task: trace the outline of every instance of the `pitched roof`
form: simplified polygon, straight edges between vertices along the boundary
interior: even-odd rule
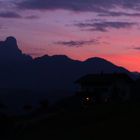
[[[115,73],[113,74],[89,74],[80,78],[81,79],[79,79],[74,83],[83,84],[109,84],[116,81],[122,81],[129,82],[133,82],[133,81],[127,74],[121,73]]]

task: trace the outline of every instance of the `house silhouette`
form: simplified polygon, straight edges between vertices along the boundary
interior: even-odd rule
[[[102,74],[89,74],[80,78],[76,82],[79,86],[79,88],[77,92],[77,95],[81,98],[82,102],[87,103],[94,103],[111,102],[120,102],[129,100],[131,96],[131,86],[133,82],[133,81],[127,74],[121,73],[106,74],[100,73]]]

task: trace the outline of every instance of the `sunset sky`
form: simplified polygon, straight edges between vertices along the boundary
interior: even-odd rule
[[[90,57],[101,57],[106,59],[116,64],[127,68],[132,71],[140,71],[140,0],[0,0],[0,40],[4,40],[8,36],[13,36],[17,38],[18,43],[19,47],[23,52],[35,57],[41,56],[47,54],[51,55],[58,54],[64,54],[68,56],[73,59],[84,60]]]

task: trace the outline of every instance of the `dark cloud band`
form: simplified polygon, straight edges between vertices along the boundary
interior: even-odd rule
[[[112,17],[126,16],[131,17],[140,17],[140,13],[133,13],[121,12],[107,11],[104,13],[99,13],[98,16],[105,17],[111,16]]]
[[[140,52],[140,47],[136,47],[132,49],[139,50]]]
[[[3,18],[22,18],[21,15],[17,14],[19,13],[13,12],[0,12],[0,17]]]
[[[71,47],[83,47],[85,45],[95,44],[93,45],[101,43],[98,41],[100,40],[94,39],[92,40],[84,41],[63,41],[55,42],[55,44],[66,46]]]
[[[119,7],[135,9],[135,10],[139,10],[140,6],[140,0],[24,0],[19,3],[16,3],[19,8],[28,9],[32,9],[45,10],[43,9],[50,10],[63,9],[77,11],[94,11],[98,12],[103,11],[109,8]]]
[[[137,23],[127,22],[97,22],[93,23],[79,23],[74,25],[78,27],[82,30],[95,31],[105,32],[109,30],[108,29],[112,28],[117,29],[129,28],[134,26],[138,24]]]

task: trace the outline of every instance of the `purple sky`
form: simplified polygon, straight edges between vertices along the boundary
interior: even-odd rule
[[[130,70],[135,71],[140,71],[140,0],[0,0],[0,40],[4,40],[8,36],[14,36],[17,38],[20,49],[25,53],[32,55],[33,57],[37,57],[46,54],[52,55],[57,54],[64,54],[74,59],[84,60],[90,57],[102,57],[118,65],[124,66]]]

